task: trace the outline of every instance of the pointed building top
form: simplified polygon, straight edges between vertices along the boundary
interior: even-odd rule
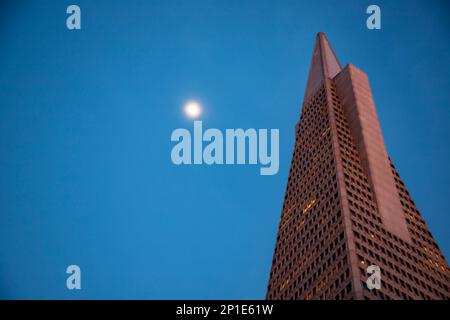
[[[342,69],[340,64],[333,50],[330,45],[326,36],[323,32],[319,32],[317,35],[310,67],[304,99],[306,99],[313,94],[316,90],[323,82],[324,78],[332,78],[338,74]]]

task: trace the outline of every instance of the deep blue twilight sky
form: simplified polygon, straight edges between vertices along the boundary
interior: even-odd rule
[[[375,1],[382,9],[382,31],[370,31],[365,26],[367,6],[373,1],[248,1],[238,0],[216,1],[96,1],[1,1],[0,13],[0,298],[124,298],[257,299],[264,298],[294,140],[294,126],[299,116],[314,40],[318,30],[326,33],[342,64],[351,62],[368,73],[388,151],[445,255],[450,258],[450,177],[449,162],[450,124],[449,58],[450,12],[447,1]],[[258,166],[174,166],[171,161],[171,132],[180,126],[192,130],[192,122],[183,115],[182,106],[188,99],[197,99],[204,105],[203,126],[207,128],[280,128],[280,172],[274,176],[260,176]],[[69,31],[66,27],[66,7],[74,2],[82,9],[82,31]],[[78,264],[82,271],[82,291],[66,290],[66,266]]]

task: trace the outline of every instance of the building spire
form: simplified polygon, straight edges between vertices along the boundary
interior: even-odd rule
[[[316,40],[311,61],[310,69],[307,82],[304,99],[306,99],[311,96],[322,83],[325,78],[334,78],[342,69],[340,64],[333,50],[330,45],[326,36],[323,32],[319,32],[316,37]]]

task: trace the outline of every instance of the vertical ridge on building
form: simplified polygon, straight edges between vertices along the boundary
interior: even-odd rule
[[[352,64],[342,68],[324,33],[319,33],[315,42],[300,119],[296,126],[295,143],[278,232],[267,292],[267,299],[449,299],[449,271],[447,263],[391,161],[386,150],[376,112],[367,75]],[[377,265],[381,268],[382,285],[380,290],[367,288],[366,281],[369,275],[365,271],[369,265]]]
[[[328,41],[328,40],[323,32],[319,32],[317,35],[312,57],[311,60],[310,69],[308,77],[304,100],[311,96],[316,90],[323,82],[325,78],[332,78],[342,70],[341,66],[335,54]]]

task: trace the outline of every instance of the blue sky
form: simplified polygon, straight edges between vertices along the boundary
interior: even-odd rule
[[[125,1],[1,1],[0,17],[0,298],[121,298],[264,299],[294,139],[294,126],[299,116],[314,40],[318,31],[325,32],[342,64],[351,62],[368,73],[386,144],[391,157],[445,255],[450,255],[450,238],[447,232],[450,225],[449,118],[449,9],[446,1],[376,1],[382,11],[382,31],[370,31],[365,27],[366,9],[373,2],[359,1]],[[192,130],[192,122],[182,114],[182,104],[191,99],[198,99],[204,106],[203,123],[204,128],[280,128],[280,172],[274,176],[259,176],[259,166],[174,166],[171,161],[171,131],[181,127]],[[82,31],[68,31],[65,25],[67,5],[77,3],[82,10]],[[80,265],[82,272],[82,291],[67,291],[65,268],[71,264]]]

